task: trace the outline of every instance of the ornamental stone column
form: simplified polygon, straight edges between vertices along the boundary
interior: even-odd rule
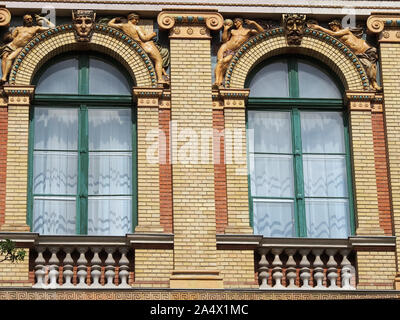
[[[4,86],[5,93],[8,98],[8,126],[7,149],[6,191],[5,218],[5,222],[1,227],[1,231],[25,232],[29,232],[30,228],[27,224],[27,206],[28,184],[28,160],[29,126],[29,116],[30,102],[34,92],[34,86],[10,86]]]
[[[219,13],[211,11],[199,12],[177,11],[162,11],[158,17],[158,23],[161,29],[170,30],[171,76],[171,128],[173,203],[174,255],[173,261],[174,267],[170,280],[170,288],[223,288],[223,280],[217,267],[216,228],[216,215],[214,193],[214,166],[212,158],[213,152],[211,140],[213,127],[213,113],[211,79],[211,43],[210,30],[219,30],[223,24],[223,18]]]
[[[388,153],[388,162],[392,204],[392,212],[394,228],[394,234],[397,235],[396,246],[396,269],[397,273],[394,284],[396,289],[400,291],[400,239],[398,236],[400,233],[400,141],[399,137],[400,119],[399,107],[400,103],[400,80],[399,76],[400,72],[400,14],[375,14],[370,16],[367,22],[367,26],[369,31],[378,35],[380,47],[380,56],[382,80],[384,97],[384,117],[386,125],[386,134]]]

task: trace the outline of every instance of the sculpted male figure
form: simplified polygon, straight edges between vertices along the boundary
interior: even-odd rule
[[[156,33],[146,34],[142,27],[137,25],[139,21],[139,17],[136,13],[132,13],[127,16],[128,22],[126,23],[122,23],[120,18],[114,18],[110,21],[108,23],[109,26],[120,29],[132,38],[139,43],[139,44],[143,49],[149,56],[155,64],[155,69],[158,81],[158,83],[167,83],[163,78],[163,74],[167,75],[163,67],[163,60],[159,50],[155,44],[152,40],[156,35]]]
[[[225,20],[223,29],[222,40],[223,43],[219,49],[217,55],[217,64],[215,70],[215,86],[221,86],[228,66],[235,53],[235,51],[241,47],[241,45],[254,35],[264,31],[264,30],[259,24],[254,21],[246,19],[245,23],[251,26],[251,25],[255,27],[255,29],[251,29],[243,27],[243,19],[239,18],[235,18],[233,22],[230,20]],[[228,30],[234,25],[236,29]]]
[[[349,47],[358,57],[365,68],[366,72],[371,84],[371,89],[381,90],[382,88],[377,84],[376,79],[376,75],[377,71],[376,67],[376,63],[378,59],[378,56],[376,48],[369,46],[366,41],[354,35],[348,28],[342,29],[341,24],[337,19],[329,23],[330,30],[315,24],[310,24],[309,27],[325,32],[330,35],[337,38]]]
[[[0,85],[6,82],[14,60],[18,55],[24,47],[36,34],[55,27],[53,23],[42,17],[36,15],[36,20],[39,26],[33,26],[33,19],[31,15],[28,14],[23,17],[23,26],[15,28],[11,34],[9,43],[3,47],[3,50],[0,54],[2,61],[2,77],[0,81]],[[45,27],[41,26],[43,22],[47,23],[49,27]]]

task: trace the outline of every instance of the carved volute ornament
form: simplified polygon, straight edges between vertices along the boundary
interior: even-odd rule
[[[164,85],[168,83],[168,76],[164,68],[165,64],[165,58],[162,57],[166,54],[160,55],[164,48],[160,48],[152,39],[157,36],[156,32],[150,33],[146,33],[142,27],[138,25],[139,19],[139,15],[135,13],[132,13],[127,16],[127,22],[122,21],[125,19],[118,17],[114,18],[108,22],[108,26],[116,28],[121,30],[133,39],[140,45],[150,58],[153,61],[157,77],[157,84]]]
[[[303,38],[306,27],[306,15],[292,14],[282,14],[282,23],[287,41],[288,45],[294,45],[298,46],[301,45],[302,38]]]
[[[364,67],[370,82],[370,89],[379,91],[383,89],[377,84],[376,78],[377,70],[376,63],[378,60],[378,53],[376,48],[369,45],[366,41],[361,38],[357,37],[349,28],[342,28],[340,21],[336,20],[329,23],[330,30],[315,24],[308,24],[311,28],[325,32],[330,35],[338,39],[351,49],[357,56]]]
[[[5,8],[1,6],[0,7],[0,27],[9,26],[11,19],[11,13]]]
[[[215,68],[215,78],[214,87],[218,87],[222,86],[223,80],[228,67],[236,51],[248,40],[253,36],[264,31],[263,27],[256,22],[248,19],[244,20],[240,18],[236,18],[233,20],[227,19],[224,21],[222,37],[222,44],[218,51],[217,56],[217,64]],[[243,26],[243,21],[248,25],[254,28],[248,28]]]
[[[72,19],[76,40],[79,42],[89,42],[93,33],[94,29],[96,14],[93,10],[72,10]]]
[[[0,85],[4,84],[7,80],[14,61],[21,51],[30,40],[37,34],[44,31],[55,27],[53,23],[42,17],[35,15],[35,19],[38,25],[35,26],[33,22],[33,18],[30,14],[26,14],[23,18],[23,26],[16,27],[12,32],[7,34],[5,40],[6,44],[0,47],[0,56],[2,60],[1,66],[2,68],[2,77],[0,81]],[[49,27],[43,27],[43,22],[46,22]]]

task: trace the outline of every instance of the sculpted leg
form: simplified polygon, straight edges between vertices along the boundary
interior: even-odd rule
[[[17,55],[21,52],[22,48],[19,48],[14,51],[6,56],[2,61],[2,77],[1,81],[2,83],[6,82],[14,60]]]

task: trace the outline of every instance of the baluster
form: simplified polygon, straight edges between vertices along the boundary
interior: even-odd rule
[[[300,270],[300,277],[302,281],[303,285],[302,284],[301,288],[306,289],[312,288],[312,286],[310,286],[310,280],[311,276],[310,269],[310,263],[307,257],[307,256],[310,251],[310,249],[302,249],[298,251],[301,254],[302,258],[299,265],[301,269]]]
[[[316,284],[315,289],[319,289],[319,290],[323,289],[327,289],[323,286],[323,280],[324,276],[323,269],[323,262],[320,257],[323,252],[323,249],[313,249],[312,251],[315,256],[315,260],[313,264],[314,268],[314,279],[316,280]]]
[[[65,283],[61,286],[64,288],[70,288],[74,287],[72,283],[73,273],[73,264],[74,262],[72,258],[71,253],[74,249],[71,247],[65,247],[64,250],[66,254],[65,258],[63,262],[63,274],[65,278]]]
[[[94,255],[91,261],[91,274],[93,281],[90,287],[93,288],[100,288],[102,287],[100,283],[101,271],[101,260],[99,256],[99,252],[100,252],[102,248],[100,247],[95,247],[91,248],[94,253]]]
[[[43,253],[45,249],[44,247],[38,247],[37,249],[38,255],[36,259],[35,260],[35,271],[36,283],[31,287],[36,288],[45,288],[46,286],[45,279],[45,260],[43,256]]]
[[[121,280],[119,285],[117,286],[120,288],[128,288],[132,287],[128,284],[129,270],[129,261],[126,256],[128,249],[128,248],[123,247],[125,248],[120,248],[119,250],[121,254],[121,258],[119,261],[119,275]]]
[[[295,283],[296,277],[296,263],[293,257],[293,256],[296,252],[296,249],[286,249],[285,252],[287,253],[288,257],[287,264],[286,262],[287,267],[286,272],[286,278],[288,279],[289,283],[290,284],[286,287],[292,289],[296,289],[298,288]]]
[[[77,261],[78,268],[77,266],[78,272],[77,272],[79,283],[78,281],[77,287],[81,288],[85,288],[89,286],[85,283],[87,275],[87,260],[85,256],[87,249],[86,247],[80,247],[79,246],[78,251],[80,254],[79,258]]]
[[[115,287],[115,285],[113,282],[115,275],[115,261],[112,254],[114,250],[112,247],[108,247],[104,249],[108,255],[106,260],[105,261],[105,267],[106,273],[105,271],[106,281],[105,287]]]
[[[259,266],[258,270],[259,274],[259,278],[261,279],[260,289],[268,289],[272,288],[268,285],[268,281],[269,273],[268,266],[269,264],[266,258],[266,253],[267,255],[268,251],[267,249],[260,249],[259,253],[260,251],[261,258],[259,262]]]
[[[355,287],[352,286],[351,283],[354,271],[354,267],[351,264],[347,257],[351,250],[347,249],[343,249],[339,251],[343,258],[341,262],[341,269],[342,269],[341,273],[342,285],[342,289],[349,290],[355,290]]]
[[[328,253],[329,259],[327,263],[328,270],[327,271],[327,278],[328,278],[330,282],[329,289],[333,289],[334,290],[339,289],[336,282],[337,282],[337,276],[338,278],[337,269],[337,264],[334,258],[335,253],[336,255],[337,249],[327,249],[326,251],[327,255]]]
[[[285,288],[282,284],[283,273],[282,272],[282,262],[280,259],[279,255],[281,254],[282,250],[283,249],[272,249],[271,251],[275,256],[273,263],[272,261],[273,271],[272,269],[273,274],[273,278],[275,282],[275,285],[272,287],[275,289],[281,289]]]
[[[60,263],[57,254],[59,248],[57,247],[50,247],[49,249],[51,253],[51,256],[49,260],[49,283],[48,288],[54,289],[59,287],[58,282],[57,284],[59,272],[59,265]]]

